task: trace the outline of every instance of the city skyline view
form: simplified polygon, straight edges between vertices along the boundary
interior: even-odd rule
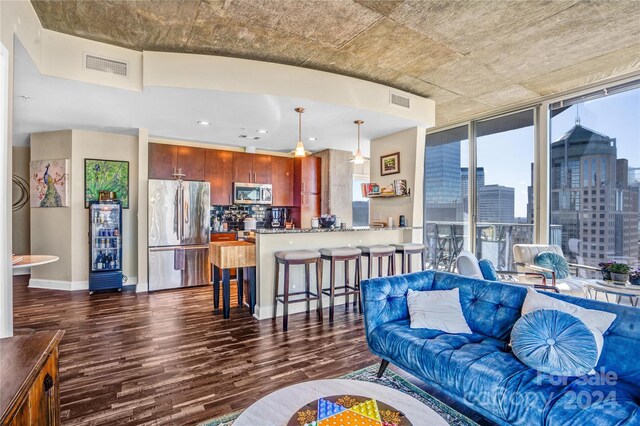
[[[552,243],[561,245],[566,256],[575,262],[593,265],[605,260],[613,259],[640,266],[638,240],[640,233],[640,91],[638,88],[578,103],[550,111],[549,136],[549,206]],[[477,216],[474,222],[478,224],[477,255],[482,255],[483,246],[506,236],[508,245],[533,242],[533,190],[532,167],[534,160],[534,139],[533,110],[528,110],[492,119],[476,122],[476,172]],[[427,135],[425,155],[425,222],[466,224],[469,218],[467,194],[469,177],[469,143],[467,139],[467,125]],[[500,256],[509,256],[511,247]]]

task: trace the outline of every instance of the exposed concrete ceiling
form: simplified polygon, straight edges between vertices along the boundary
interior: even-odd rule
[[[43,25],[51,30],[138,50],[198,53],[268,61],[343,74],[395,87],[436,101],[436,124],[441,124],[640,70],[640,1],[630,0],[529,0],[525,1],[377,0],[185,0],[162,1],[100,0],[66,0],[62,1],[31,1]]]

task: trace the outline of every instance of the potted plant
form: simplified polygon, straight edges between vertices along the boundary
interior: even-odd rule
[[[609,261],[607,262],[603,262],[598,265],[601,269],[602,274],[604,280],[611,280],[611,274],[608,268],[614,263],[613,261]]]
[[[638,269],[629,273],[629,280],[630,284],[635,285],[640,285],[640,268],[638,268]]]
[[[608,266],[608,270],[611,274],[611,279],[614,281],[623,282],[627,282],[629,278],[630,267],[627,264],[615,262]]]

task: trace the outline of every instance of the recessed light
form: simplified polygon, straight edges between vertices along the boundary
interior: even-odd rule
[[[309,137],[308,140],[309,141],[317,141],[317,138],[313,137]]]
[[[254,140],[258,140],[261,138],[259,136],[255,136],[251,138]]]
[[[197,125],[198,124],[202,126],[209,126],[211,123],[208,121],[201,120],[197,121]]]
[[[268,131],[263,129],[260,129],[256,131],[257,133],[264,134],[268,133]]]

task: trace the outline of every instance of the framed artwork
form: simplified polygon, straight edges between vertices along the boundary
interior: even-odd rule
[[[102,191],[115,192],[115,199],[122,201],[123,208],[129,208],[129,161],[120,161],[89,159],[85,159],[85,208],[88,208],[91,201],[98,201],[100,192]]]
[[[36,160],[30,162],[30,182],[29,186],[30,200],[30,206],[36,208],[61,207],[69,207],[69,159],[58,159],[56,160]]]
[[[395,174],[400,173],[400,154],[401,153],[397,152],[389,155],[381,156],[380,161],[381,174],[382,176]]]

